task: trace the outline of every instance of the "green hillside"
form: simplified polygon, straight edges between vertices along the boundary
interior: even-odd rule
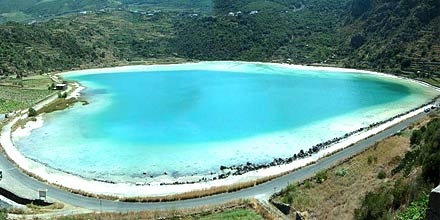
[[[171,17],[165,13],[161,13],[154,16],[146,16],[125,12],[113,12],[54,19],[49,22],[38,23],[33,25],[14,23],[6,23],[0,27],[0,68],[7,74],[27,75],[46,72],[66,70],[83,66],[97,66],[101,64],[108,65],[116,62],[166,57],[173,52],[168,48],[168,43],[173,36]]]
[[[355,6],[365,0],[354,0],[352,8],[352,16],[346,18],[346,24],[340,29],[348,37],[342,47],[346,50],[341,54],[346,57],[346,65],[361,68],[372,68],[383,70],[396,72],[411,73],[428,74],[439,73],[440,69],[440,25],[440,2],[436,0],[411,0],[389,1],[371,1],[369,7]]]
[[[0,22],[14,21],[23,22],[39,21],[44,20],[58,16],[72,13],[76,13],[85,11],[114,10],[128,9],[137,10],[177,10],[179,11],[184,10],[206,12],[210,12],[211,10],[212,4],[210,0],[0,0]]]
[[[437,0],[312,0],[308,1],[294,0],[242,0],[214,1],[213,14],[207,13],[196,14],[190,11],[153,11],[148,12],[134,11],[134,2],[139,9],[147,4],[156,4],[159,0],[132,1],[111,1],[111,4],[131,5],[122,9],[64,16],[30,25],[22,23],[6,23],[0,26],[0,67],[5,73],[24,75],[82,67],[107,66],[129,61],[142,61],[154,59],[239,60],[329,65],[369,69],[426,78],[426,81],[436,83],[440,66],[440,27],[440,6]],[[92,7],[109,4],[109,1],[95,1],[89,4],[84,1],[78,1],[77,6]],[[160,6],[176,5],[177,0],[161,1]],[[209,5],[208,1],[188,2],[190,8],[198,4]],[[53,4],[61,2],[45,0],[34,4]],[[23,1],[23,5],[29,6],[31,1]],[[27,13],[31,9],[22,9]],[[68,3],[64,8],[70,8]]]

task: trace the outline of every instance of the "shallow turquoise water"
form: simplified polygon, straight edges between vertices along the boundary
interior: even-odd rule
[[[33,131],[29,137],[15,140],[17,146],[25,155],[54,167],[88,177],[118,181],[129,178],[143,178],[141,174],[156,175],[166,172],[174,176],[201,174],[217,171],[219,166],[251,162],[267,162],[276,157],[286,157],[313,145],[413,108],[433,97],[427,88],[394,79],[366,74],[297,70],[268,65],[241,64],[236,68],[237,63],[223,63],[232,69],[210,68],[209,62],[201,68],[183,68],[179,65],[156,69],[134,70],[129,72],[105,74],[69,74],[66,79],[78,81],[87,87],[82,94],[91,104],[84,106],[79,105],[68,110],[47,115],[44,126]]]

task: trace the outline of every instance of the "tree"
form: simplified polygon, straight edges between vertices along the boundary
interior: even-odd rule
[[[422,132],[420,130],[416,130],[412,132],[410,139],[410,144],[412,145],[416,144],[420,144],[422,137]]]
[[[350,43],[350,46],[355,49],[356,49],[362,46],[365,42],[365,37],[360,34],[355,34],[357,35],[352,36]]]
[[[438,151],[438,153],[431,155],[424,159],[422,169],[422,175],[424,179],[436,185],[439,185],[440,181],[440,154]]]
[[[372,4],[372,0],[354,0],[352,4],[351,12],[352,16],[356,18],[360,16],[371,8]]]
[[[401,67],[403,68],[407,68],[411,66],[411,60],[407,58],[405,58],[401,63]]]

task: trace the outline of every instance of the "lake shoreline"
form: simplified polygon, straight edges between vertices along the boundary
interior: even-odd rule
[[[291,171],[300,168],[332,153],[338,151],[379,132],[399,122],[424,111],[424,107],[418,107],[407,112],[400,114],[373,126],[370,125],[368,129],[361,129],[358,131],[342,137],[338,137],[316,147],[321,149],[303,152],[301,157],[297,156],[298,159],[282,158],[278,159],[270,166],[262,165],[248,164],[231,167],[224,167],[224,170],[231,170],[238,169],[236,175],[229,175],[223,178],[213,179],[205,179],[191,183],[186,182],[171,181],[165,175],[163,181],[148,185],[141,183],[115,183],[96,180],[85,179],[59,170],[54,170],[41,163],[30,161],[19,152],[15,147],[11,139],[11,132],[8,133],[8,126],[16,122],[13,121],[2,130],[2,137],[0,142],[10,157],[19,167],[44,179],[49,182],[69,188],[97,194],[109,195],[122,197],[145,196],[162,196],[183,193],[215,187],[225,186],[259,179]],[[315,69],[333,71],[341,71],[341,68],[319,67],[299,66],[295,65],[294,68]],[[348,72],[370,73],[388,76],[388,74],[359,70],[343,69],[342,70]],[[133,66],[118,68],[124,71],[132,70]],[[31,130],[34,125],[29,124],[27,128]],[[144,68],[147,66],[136,66],[134,68]],[[291,66],[286,64],[273,64],[276,65]],[[75,95],[78,99],[80,90]],[[106,70],[101,69],[103,74]],[[39,127],[41,123],[36,123]]]

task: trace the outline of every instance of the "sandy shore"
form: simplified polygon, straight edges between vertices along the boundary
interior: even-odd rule
[[[271,167],[248,172],[244,174],[223,179],[191,184],[175,185],[160,185],[160,183],[171,183],[169,177],[165,176],[157,181],[148,185],[128,183],[118,183],[116,184],[91,180],[50,168],[27,158],[19,152],[12,142],[11,135],[20,135],[27,136],[29,131],[43,125],[42,116],[38,117],[36,122],[31,122],[26,125],[24,129],[19,129],[13,134],[11,132],[12,125],[25,116],[17,117],[2,129],[0,139],[0,143],[10,158],[21,168],[40,177],[48,182],[57,184],[69,188],[97,194],[113,195],[122,197],[143,196],[158,196],[182,193],[196,190],[207,189],[212,187],[223,186],[250,181],[287,172],[301,167],[338,150],[345,148],[359,141],[377,133],[406,119],[423,112],[423,107],[416,110],[366,131],[352,135],[318,152],[309,157],[294,161],[288,164]],[[358,70],[324,67],[318,67],[302,66],[282,64],[272,64],[287,67],[308,70],[321,70],[375,74],[397,78],[394,76],[375,72]],[[131,71],[144,68],[153,68],[149,66],[132,66],[128,67],[122,67],[94,70],[69,72],[71,73],[80,74],[102,73],[120,71]],[[83,87],[79,86],[69,95],[78,98]],[[223,62],[215,62],[221,67]]]

